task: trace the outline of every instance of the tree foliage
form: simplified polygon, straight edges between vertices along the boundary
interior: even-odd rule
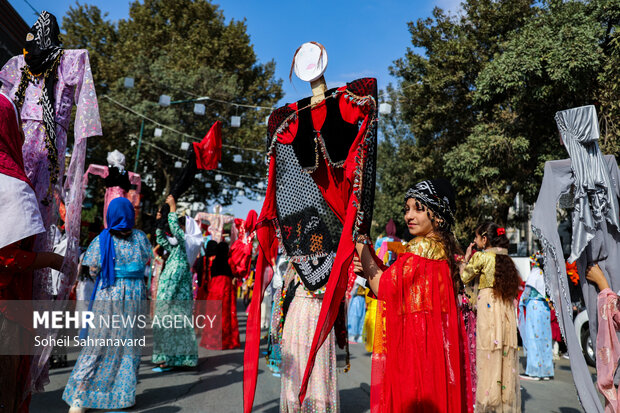
[[[529,204],[534,202],[541,182],[544,161],[568,156],[561,144],[554,119],[556,111],[588,104],[595,104],[603,121],[601,146],[608,153],[618,154],[620,149],[619,130],[616,121],[620,112],[618,101],[619,60],[620,52],[616,30],[620,20],[620,0],[567,1],[551,0],[540,2],[525,0],[470,0],[463,2],[460,15],[449,15],[436,7],[432,17],[409,23],[412,45],[390,70],[401,81],[393,96],[400,122],[407,126],[408,132],[400,138],[388,138],[382,146],[394,145],[389,162],[402,165],[397,169],[380,164],[377,222],[390,210],[388,203],[399,202],[407,188],[403,184],[408,181],[441,176],[450,179],[457,192],[457,235],[464,236],[482,219],[491,218],[503,224],[507,222],[509,209],[519,192]],[[390,186],[392,173],[401,174],[401,185]]]
[[[128,18],[113,23],[95,6],[75,4],[63,19],[64,46],[68,48],[86,48],[90,52],[92,68],[97,90],[103,127],[103,137],[89,140],[87,163],[104,163],[107,151],[118,149],[126,155],[128,170],[133,170],[141,124],[140,118],[108,100],[107,96],[148,117],[200,140],[217,119],[223,122],[223,143],[230,146],[257,149],[253,151],[223,147],[221,171],[255,178],[245,178],[224,173],[222,181],[214,181],[215,172],[202,172],[199,180],[184,197],[188,201],[202,201],[216,198],[222,203],[231,203],[234,190],[223,196],[222,190],[241,180],[246,186],[246,194],[254,197],[261,192],[255,187],[264,177],[266,171],[264,160],[265,119],[270,110],[247,108],[217,101],[272,107],[281,97],[281,81],[274,79],[275,62],[271,61],[264,64],[258,63],[244,21],[227,21],[218,6],[206,0],[148,0],[131,4]],[[192,139],[164,129],[162,137],[154,137],[155,124],[145,121],[138,170],[146,184],[146,207],[160,201],[170,188],[171,181],[178,170],[172,165],[185,155],[180,148],[182,141],[192,143]],[[207,96],[213,99],[200,102],[206,105],[206,115],[195,115],[192,102],[175,104],[163,109],[157,104],[161,94],[171,95],[172,101],[182,101]],[[241,128],[232,128],[229,120],[234,114],[242,117]],[[135,78],[135,86],[130,89],[124,87],[124,77]],[[233,162],[233,155],[241,155],[242,162]],[[208,181],[212,188],[205,188]]]

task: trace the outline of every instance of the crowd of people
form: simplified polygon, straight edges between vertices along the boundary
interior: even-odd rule
[[[208,329],[184,324],[180,329],[153,323],[153,373],[198,366],[198,349],[223,350],[241,348],[237,307],[242,293],[249,315],[245,353],[244,408],[251,411],[255,386],[257,343],[265,332],[268,366],[281,379],[280,408],[282,412],[340,411],[338,375],[350,369],[349,346],[364,343],[372,361],[370,408],[372,412],[517,412],[521,410],[520,379],[548,380],[553,377],[554,308],[548,297],[542,257],[533,256],[531,273],[521,275],[507,252],[510,244],[505,228],[489,220],[477,226],[464,252],[454,234],[456,210],[455,191],[448,180],[430,178],[402,191],[407,242],[398,239],[394,221],[387,222],[385,233],[372,242],[370,237],[374,187],[373,141],[376,137],[376,79],[361,79],[328,92],[326,87],[313,87],[313,96],[275,111],[270,122],[270,181],[262,214],[251,211],[245,220],[205,212],[192,217],[177,209],[178,197],[192,182],[186,179],[168,195],[157,213],[157,229],[149,236],[136,227],[136,213],[140,213],[139,175],[125,171],[124,156],[117,151],[109,153],[107,167],[95,165],[86,172],[106,178],[103,225],[91,240],[77,265],[82,184],[85,138],[96,132],[92,89],[79,99],[80,140],[74,148],[75,165],[65,172],[51,150],[59,138],[49,131],[48,111],[38,123],[48,126],[33,132],[31,119],[20,118],[30,77],[19,78],[11,70],[28,65],[20,73],[62,70],[66,58],[81,62],[80,82],[93,87],[86,55],[59,49],[56,19],[44,12],[26,53],[0,72],[4,93],[0,94],[0,222],[12,222],[0,231],[0,300],[65,299],[73,286],[83,309],[100,316],[149,314],[153,319],[171,316],[190,317],[215,312],[218,321]],[[62,396],[73,413],[92,409],[120,409],[134,406],[142,347],[86,345],[81,350]],[[611,405],[620,398],[612,380],[620,356],[618,296],[612,292],[599,264],[590,261],[586,279],[599,287],[597,353],[599,389]],[[27,412],[31,394],[45,383],[50,350],[30,355],[0,355],[0,402],[6,411]],[[19,313],[4,305],[0,306],[0,344],[18,346],[19,330],[30,330]],[[81,328],[80,338],[136,340],[144,333],[137,324],[117,328]],[[57,239],[52,236],[54,208],[66,208],[64,235]],[[350,138],[349,147],[327,144],[332,132]],[[526,355],[525,373],[520,375],[519,335]],[[40,83],[43,105],[50,92],[47,81]],[[312,41],[307,47],[323,56],[324,47]],[[73,79],[69,67],[58,87]],[[314,144],[315,158],[304,151],[307,143]],[[322,78],[321,70],[307,79],[312,82]],[[60,196],[63,175],[68,195]],[[54,286],[50,295],[43,284]]]

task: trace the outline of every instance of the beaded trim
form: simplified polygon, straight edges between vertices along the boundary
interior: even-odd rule
[[[60,172],[59,167],[58,151],[56,147],[55,114],[55,109],[49,99],[49,92],[55,93],[55,91],[47,91],[47,81],[50,76],[54,76],[56,81],[58,80],[58,66],[65,51],[61,49],[53,62],[45,71],[41,76],[34,76],[27,65],[23,65],[21,78],[15,96],[15,102],[16,106],[20,112],[24,102],[27,88],[30,83],[34,83],[36,79],[43,79],[43,88],[40,101],[38,103],[42,106],[43,114],[43,125],[45,129],[45,143],[49,163],[48,167],[48,171],[50,175],[50,181],[47,193],[41,203],[46,206],[50,204],[52,196],[52,189],[57,183]]]

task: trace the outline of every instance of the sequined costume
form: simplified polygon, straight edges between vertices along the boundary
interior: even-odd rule
[[[372,362],[371,395],[371,409],[372,413],[397,412],[468,412],[472,408],[468,404],[469,383],[468,385],[469,365],[466,350],[463,345],[463,326],[459,315],[445,249],[440,241],[430,237],[416,237],[407,246],[406,253],[400,255],[394,264],[381,275],[378,293],[378,306]]]
[[[76,279],[79,254],[79,239],[83,191],[80,178],[83,174],[86,151],[87,138],[101,134],[101,126],[94,84],[89,62],[88,50],[60,50],[54,63],[43,76],[47,79],[56,76],[53,92],[54,123],[56,127],[52,134],[46,133],[45,118],[42,101],[49,102],[48,96],[44,91],[47,84],[40,76],[35,78],[30,72],[23,55],[12,57],[0,71],[0,91],[19,103],[25,141],[22,148],[26,173],[33,185],[45,227],[48,231],[58,218],[58,210],[61,202],[67,206],[66,229],[68,245],[64,271],[60,281],[58,298],[65,299]],[[43,387],[48,381],[46,360],[51,349],[41,345],[35,354],[31,376],[31,387],[38,391],[43,391]],[[51,276],[48,268],[34,272],[33,299],[51,300]],[[71,161],[65,171],[65,156],[72,109],[77,104],[75,120],[73,145],[71,145]],[[34,251],[51,251],[52,234],[48,232],[48,236],[39,236],[35,242]],[[43,12],[41,18],[49,19],[49,13]],[[40,20],[31,29],[36,31]],[[52,144],[49,136],[54,136]]]
[[[70,406],[103,409],[118,409],[135,405],[135,396],[141,352],[140,346],[108,346],[88,345],[83,347],[64,390],[62,397]],[[134,230],[128,239],[114,238],[115,257],[115,282],[105,289],[102,282],[98,282],[92,310],[96,318],[109,317],[115,314],[121,314],[125,317],[137,317],[146,310],[146,289],[144,283],[144,271],[152,256],[150,243],[142,231]],[[120,328],[99,328],[89,329],[88,337],[92,339],[138,339],[144,334],[136,323],[136,327]],[[100,235],[91,242],[82,263],[91,268],[91,275],[96,276],[101,270]]]
[[[551,316],[550,307],[545,297],[544,282],[542,282],[542,269],[534,267],[527,279],[528,283],[519,301],[519,327],[527,360],[525,374],[531,377],[537,377],[541,378],[554,376],[552,339]],[[534,286],[530,281],[538,276],[541,281],[538,286]]]
[[[280,413],[301,412],[305,413],[320,412],[339,412],[339,397],[337,381],[336,344],[335,335],[332,330],[323,346],[319,349],[313,371],[310,377],[308,391],[304,401],[300,408],[299,392],[316,327],[316,321],[319,315],[324,296],[325,288],[315,291],[308,291],[301,282],[298,276],[294,276],[299,285],[295,291],[295,295],[288,309],[283,327],[281,346],[281,376]],[[291,271],[295,274],[295,269],[291,266]]]
[[[177,212],[170,212],[168,216],[168,223],[176,242],[172,243],[161,229],[157,229],[157,242],[170,253],[163,270],[159,277],[158,284],[155,316],[161,320],[166,315],[191,317],[193,308],[192,281],[185,245],[185,234],[179,225]],[[160,325],[153,325],[153,341],[154,339],[152,362],[158,364],[162,363],[168,366],[183,366],[192,367],[197,365],[198,359],[198,347],[193,327],[185,326],[181,328],[165,328]]]
[[[490,248],[484,251],[475,252],[465,267],[461,276],[463,283],[467,284],[478,279],[479,287],[479,293],[477,299],[476,344],[476,412],[517,412],[521,410],[520,390],[518,376],[518,352],[517,329],[515,309],[512,301],[503,299],[494,293],[493,287],[495,280],[495,260],[496,254],[507,254],[506,249],[496,248]]]

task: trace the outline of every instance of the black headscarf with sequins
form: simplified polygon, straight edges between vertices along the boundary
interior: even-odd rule
[[[47,68],[54,62],[61,50],[61,43],[59,38],[60,32],[56,17],[44,10],[35,23],[30,29],[26,38],[24,58],[32,74],[37,75],[44,73]]]
[[[454,224],[455,197],[453,188],[449,181],[442,179],[429,180],[421,181],[407,191],[405,197],[405,203],[409,198],[414,198],[429,209],[440,219],[439,226],[444,229],[450,230]]]
[[[26,64],[22,69],[21,79],[16,92],[14,100],[16,105],[20,111],[25,99],[26,91],[29,83],[34,83],[35,79],[43,79],[43,85],[41,98],[39,103],[42,107],[43,121],[46,133],[45,145],[48,153],[50,181],[46,197],[42,200],[43,204],[49,205],[52,195],[52,188],[58,182],[59,168],[59,162],[56,144],[55,95],[55,88],[58,77],[57,69],[63,54],[59,37],[60,32],[56,17],[44,10],[28,32],[24,49],[24,59]]]

